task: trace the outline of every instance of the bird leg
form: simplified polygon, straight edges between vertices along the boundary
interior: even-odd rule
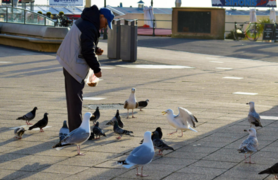
[[[141,176],[140,172],[139,174],[138,171],[138,167],[136,167],[137,171],[136,176]]]
[[[252,164],[256,164],[256,163],[251,161],[251,154],[249,157],[249,163]]]
[[[141,111],[142,111],[141,107],[140,110]]]
[[[183,131],[181,130],[182,135],[178,137],[183,137]]]
[[[177,133],[177,128],[176,131],[168,134],[169,135],[173,135],[171,134]]]
[[[277,175],[275,175],[275,179],[278,179]]]
[[[246,161],[246,153],[245,156],[245,163],[249,163]]]
[[[33,125],[27,121],[26,122],[27,125]]]
[[[141,177],[147,177],[149,175],[143,175],[143,167],[142,165],[141,172]]]
[[[45,131],[41,128],[40,127],[40,132],[44,132]]]
[[[127,120],[129,117],[129,109],[127,109]]]
[[[160,149],[159,152],[157,155],[159,155],[163,156],[162,151]]]
[[[121,136],[120,136],[118,137],[117,138],[117,139],[121,139]]]
[[[77,151],[78,151],[77,155],[79,155],[83,156],[84,154],[80,152],[80,145],[77,145]]]
[[[136,118],[135,117],[133,114],[133,108],[132,110],[132,118]]]

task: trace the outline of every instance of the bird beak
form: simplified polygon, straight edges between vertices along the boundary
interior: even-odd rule
[[[246,128],[245,130],[244,128],[244,132],[247,132]]]
[[[162,114],[164,115],[168,112],[163,111]]]

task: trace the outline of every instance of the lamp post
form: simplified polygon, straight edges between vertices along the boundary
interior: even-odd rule
[[[107,28],[108,27],[104,28],[104,32],[103,37],[104,40],[107,39]],[[104,6],[106,9],[106,0],[104,0]]]
[[[151,5],[153,8],[153,0],[151,0]]]

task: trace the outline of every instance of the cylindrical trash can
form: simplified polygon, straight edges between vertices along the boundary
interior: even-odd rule
[[[136,20],[124,20],[124,24],[122,25],[121,26],[121,41],[120,56],[121,60],[127,62],[135,62],[137,59],[137,29]]]
[[[120,19],[115,19],[114,21],[113,19],[112,30],[108,28],[108,44],[107,48],[108,56],[109,59],[120,59],[120,55],[121,41],[121,28]]]

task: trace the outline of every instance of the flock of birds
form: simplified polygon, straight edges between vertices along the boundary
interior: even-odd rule
[[[80,152],[80,146],[88,140],[98,139],[102,136],[106,136],[102,129],[99,126],[99,122],[97,121],[100,117],[99,107],[98,106],[93,114],[89,112],[85,113],[80,127],[70,132],[67,126],[67,122],[65,120],[62,127],[59,132],[59,143],[58,143],[52,147],[59,150],[68,145],[77,145],[77,155],[85,155]],[[136,166],[138,176],[144,177],[143,170],[143,166],[151,162],[155,154],[155,149],[159,149],[158,155],[163,155],[164,150],[174,150],[174,148],[167,145],[162,139],[163,134],[161,128],[158,126],[154,132],[146,131],[144,134],[144,139],[139,143],[142,144],[134,149],[125,160],[116,162],[126,168]],[[247,139],[243,141],[239,147],[238,152],[245,154],[245,163],[254,164],[251,160],[251,155],[258,150],[258,141],[256,131],[256,129],[251,126],[259,127],[263,127],[261,123],[259,114],[255,111],[254,102],[247,103],[250,107],[248,117],[248,121],[251,127],[247,130],[243,130],[249,133],[249,135]],[[191,112],[184,108],[178,107],[179,114],[175,115],[172,109],[168,109],[162,112],[163,116],[167,114],[167,119],[169,124],[176,129],[176,131],[167,135],[171,135],[175,133],[179,130],[181,130],[181,137],[183,136],[183,132],[189,130],[197,132],[194,128],[196,128],[195,123],[199,123],[197,119]],[[33,107],[35,108],[30,112],[21,117],[18,117],[17,120],[25,120],[27,125],[30,125],[29,130],[36,128],[40,128],[40,132],[44,132],[43,128],[47,126],[48,122],[48,113],[45,113],[43,118],[33,125],[29,122],[35,118],[37,107]],[[132,87],[130,97],[124,102],[124,108],[127,109],[127,120],[129,117],[129,110],[132,109],[132,118],[135,118],[133,114],[133,109],[139,108],[140,111],[148,105],[149,100],[137,102],[135,95],[135,88]],[[112,125],[114,133],[118,135],[117,139],[121,139],[122,135],[130,135],[134,132],[123,129],[124,123],[122,122],[119,110],[117,110],[116,115],[111,120],[106,123],[106,125]],[[273,174],[277,180],[278,178],[278,163],[258,174]],[[15,138],[21,139],[25,131],[24,127],[15,128]],[[246,161],[246,154],[249,154],[249,161]],[[91,129],[90,125],[90,121],[92,121],[94,125]],[[138,172],[138,166],[141,166],[141,173]]]

